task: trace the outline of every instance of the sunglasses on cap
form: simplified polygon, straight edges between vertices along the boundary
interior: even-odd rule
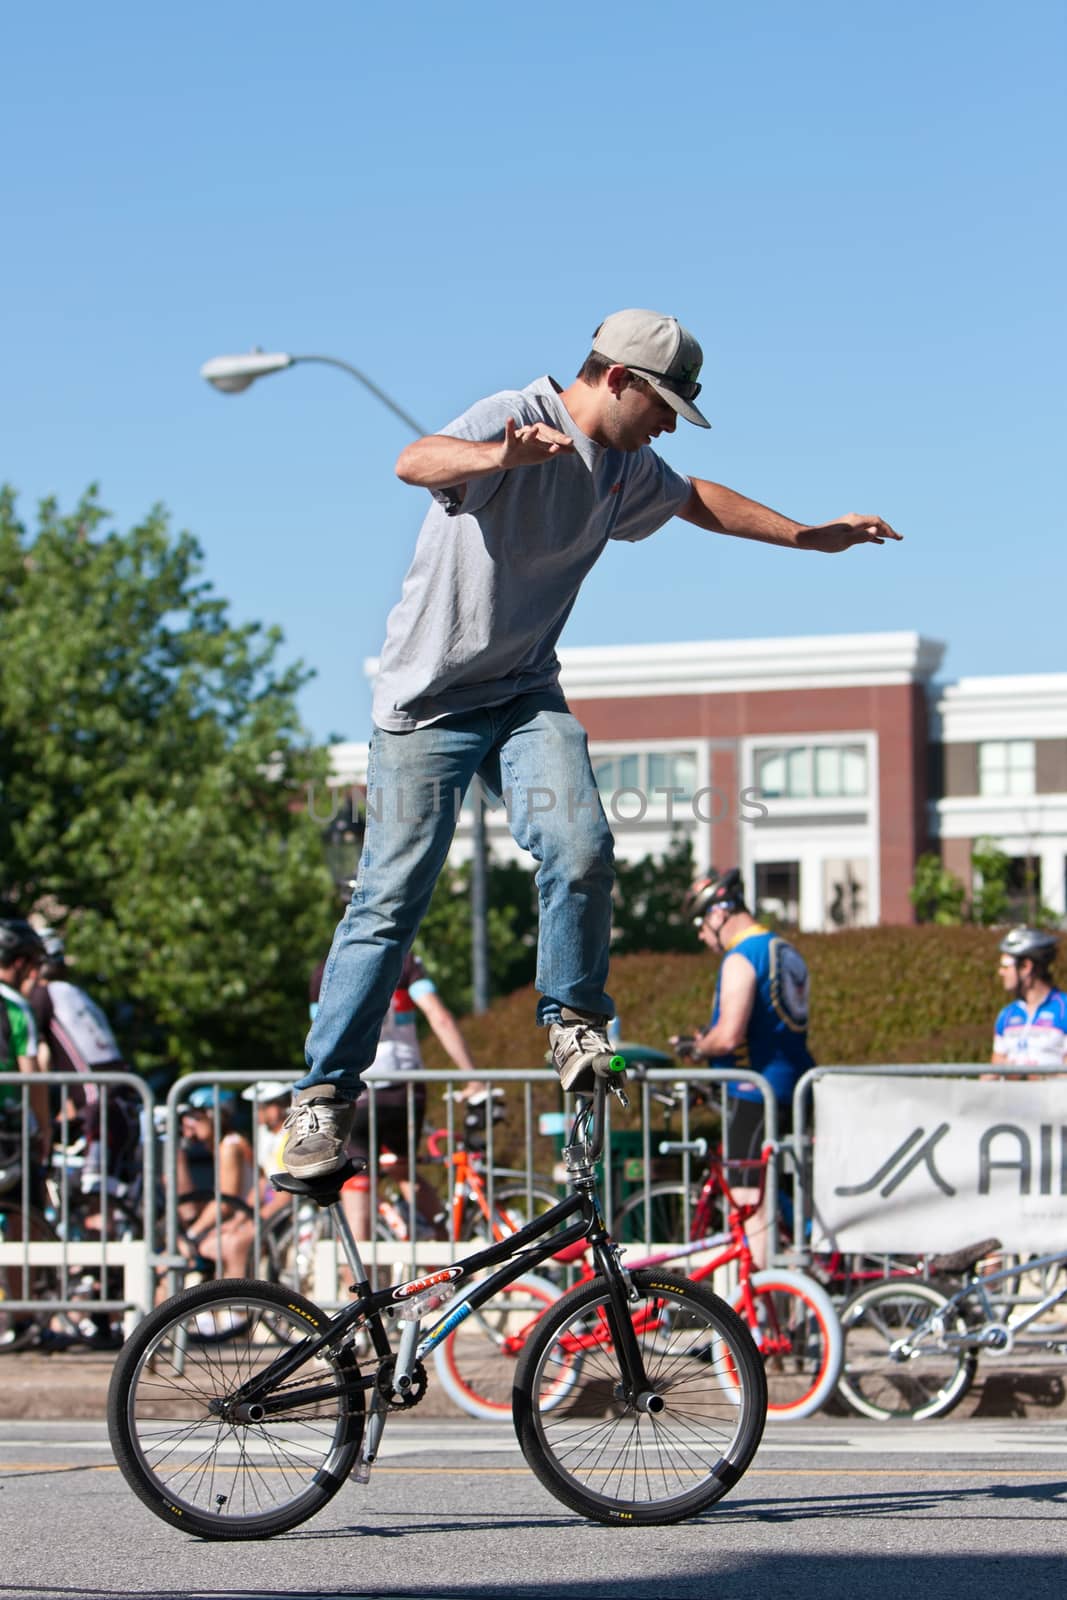
[[[702,386],[700,382],[688,382],[668,374],[627,363],[627,370],[654,378],[681,398],[689,402],[694,401],[701,392]]]

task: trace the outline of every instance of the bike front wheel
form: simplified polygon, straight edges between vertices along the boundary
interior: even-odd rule
[[[845,1307],[840,1317],[844,1334],[844,1361],[837,1392],[853,1412],[874,1420],[921,1420],[949,1413],[971,1388],[978,1360],[974,1350],[945,1348],[945,1341],[966,1336],[966,1320],[942,1292],[925,1283],[898,1284],[888,1281],[860,1292]]]
[[[524,1350],[515,1375],[514,1420],[523,1455],[540,1482],[560,1501],[594,1521],[635,1525],[668,1524],[693,1516],[719,1500],[745,1472],[759,1443],[766,1415],[767,1389],[762,1363],[745,1325],[725,1302],[690,1280],[644,1271],[629,1274],[633,1294],[627,1310],[650,1388],[643,1396],[630,1395],[612,1330],[616,1323],[607,1280],[599,1277],[566,1293],[542,1318]],[[562,1374],[570,1371],[581,1357],[576,1376],[562,1400],[556,1398]]]
[[[747,1286],[741,1284],[731,1300],[732,1307],[746,1320],[764,1362],[768,1388],[768,1416],[774,1420],[799,1420],[813,1415],[825,1404],[836,1388],[843,1364],[844,1344],[840,1321],[828,1294],[804,1273],[788,1269],[768,1269],[752,1273]]]
[[[241,1540],[265,1538],[291,1529],[316,1513],[340,1488],[356,1460],[363,1434],[365,1395],[351,1348],[326,1349],[307,1361],[271,1396],[272,1406],[256,1420],[238,1420],[229,1413],[235,1392],[295,1343],[328,1327],[330,1318],[294,1290],[252,1280],[227,1280],[184,1290],[149,1315],[123,1347],[113,1373],[108,1400],[109,1433],[116,1460],[129,1485],[151,1511],[172,1526],[209,1539]],[[198,1336],[198,1318],[204,1315],[230,1323],[238,1330],[223,1344],[204,1343]]]

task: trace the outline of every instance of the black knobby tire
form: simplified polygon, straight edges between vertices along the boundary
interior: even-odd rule
[[[949,1298],[929,1283],[888,1281],[860,1291],[840,1313],[844,1339],[844,1362],[836,1390],[852,1412],[874,1420],[921,1420],[950,1413],[972,1386],[977,1364],[976,1351],[943,1349],[937,1328],[919,1332],[932,1317],[943,1319],[946,1333],[964,1335],[967,1325],[961,1310],[944,1313]],[[906,1351],[901,1344],[906,1340],[911,1341]]]
[[[526,1462],[546,1488],[570,1508],[591,1519],[610,1524],[666,1524],[692,1517],[718,1501],[743,1475],[759,1443],[766,1418],[767,1386],[762,1362],[744,1323],[720,1298],[688,1279],[640,1270],[630,1275],[636,1296],[629,1308],[652,1394],[665,1401],[662,1411],[639,1409],[622,1394],[623,1377],[607,1324],[608,1284],[603,1277],[574,1288],[544,1315],[519,1361],[513,1396],[515,1426]],[[581,1363],[562,1401],[558,1397],[560,1368],[573,1372],[577,1352]],[[541,1406],[541,1392],[551,1393],[552,1405]]]
[[[117,1462],[131,1488],[154,1514],[173,1527],[213,1540],[263,1539],[293,1528],[315,1514],[340,1489],[356,1459],[363,1435],[365,1397],[352,1349],[325,1350],[290,1376],[285,1387],[306,1395],[313,1387],[323,1394],[258,1422],[226,1421],[214,1408],[301,1337],[323,1329],[331,1319],[311,1302],[292,1290],[253,1280],[228,1280],[187,1289],[163,1304],[141,1324],[122,1349],[113,1372],[108,1399],[108,1428]],[[198,1314],[219,1318],[228,1315],[241,1330],[222,1346],[197,1341],[191,1332]]]

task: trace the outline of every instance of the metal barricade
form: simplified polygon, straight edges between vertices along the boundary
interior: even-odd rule
[[[810,1239],[814,1218],[814,1162],[813,1094],[815,1086],[822,1078],[839,1075],[855,1079],[860,1076],[884,1078],[983,1078],[1010,1079],[1021,1076],[1054,1077],[1064,1075],[1063,1065],[1027,1066],[1024,1071],[985,1063],[931,1063],[848,1065],[836,1064],[816,1067],[806,1072],[796,1085],[793,1100],[793,1134],[787,1144],[791,1146],[796,1183],[796,1198],[794,1216],[794,1243],[790,1258],[801,1265],[810,1263],[813,1257]],[[1065,1139],[1064,1167],[1067,1183],[1067,1143]]]
[[[91,1074],[49,1072],[45,1075],[5,1075],[4,1090],[19,1093],[19,1122],[10,1146],[18,1172],[0,1192],[0,1306],[6,1316],[29,1315],[38,1318],[63,1314],[79,1322],[122,1312],[127,1332],[152,1306],[156,1215],[155,1147],[152,1132],[153,1095],[139,1075],[102,1069]],[[42,1087],[88,1091],[98,1095],[101,1135],[96,1152],[73,1140],[68,1096],[64,1095],[58,1121],[58,1138],[43,1177],[33,1159],[36,1126],[30,1096]],[[140,1100],[140,1138],[137,1148],[120,1153],[123,1171],[109,1147],[110,1116],[119,1090]],[[121,1296],[109,1293],[111,1272],[122,1272]]]
[[[368,1091],[368,1194],[370,1215],[377,1225],[360,1247],[371,1275],[390,1269],[412,1277],[423,1268],[448,1262],[472,1250],[471,1238],[463,1238],[464,1195],[452,1188],[445,1194],[443,1239],[420,1237],[410,1215],[415,1205],[402,1203],[398,1209],[407,1214],[404,1238],[390,1236],[390,1224],[382,1214],[388,1179],[376,1157],[379,1145],[376,1094],[389,1085],[405,1087],[409,1150],[414,1148],[417,1125],[416,1084],[439,1084],[453,1091],[471,1080],[459,1072],[422,1070],[377,1075],[364,1083]],[[534,1086],[551,1084],[558,1094],[558,1076],[552,1069],[521,1072],[479,1073],[478,1082],[505,1092],[509,1114],[521,1103],[521,1125],[507,1141],[522,1150],[521,1168],[502,1167],[496,1157],[501,1140],[491,1114],[486,1118],[480,1198],[467,1206],[475,1226],[493,1227],[499,1218],[498,1194],[506,1196],[504,1211],[515,1210],[520,1221],[533,1214],[550,1185],[561,1199],[565,1191],[558,1163],[535,1144],[550,1136],[540,1124],[546,1121],[564,1137],[569,1134],[574,1108],[569,1099],[562,1114],[537,1115],[534,1105]],[[613,1174],[618,1147],[632,1138],[635,1130],[624,1123],[640,1115],[641,1183],[647,1190],[652,1180],[661,1132],[653,1125],[660,1119],[652,1101],[656,1084],[698,1083],[722,1086],[737,1082],[756,1083],[763,1095],[766,1140],[777,1141],[776,1105],[770,1084],[755,1074],[738,1070],[680,1066],[677,1070],[653,1069],[629,1079],[631,1111],[609,1110],[604,1159],[606,1173]],[[316,1303],[327,1305],[338,1303],[338,1251],[333,1239],[316,1237],[309,1292]],[[462,1149],[461,1111],[453,1098],[445,1098],[444,1171],[458,1172],[456,1160]],[[773,1160],[767,1171],[766,1204],[771,1216],[777,1204],[778,1176]],[[682,1180],[688,1188],[695,1175],[690,1151],[682,1154]],[[611,1182],[604,1186],[609,1227],[617,1207]],[[682,1141],[688,1141],[690,1121],[689,1105],[680,1107]],[[664,1250],[685,1240],[651,1240],[651,1248]],[[481,1224],[472,1208],[481,1208]]]
[[[182,1197],[179,1185],[180,1108],[198,1087],[229,1088],[241,1092],[259,1083],[291,1084],[302,1074],[296,1069],[288,1072],[204,1071],[187,1074],[176,1081],[168,1093],[163,1114],[162,1173],[165,1209],[165,1253],[157,1263],[167,1271],[168,1290],[172,1295],[185,1285],[190,1274],[198,1268],[194,1241],[188,1237],[179,1214]],[[221,1272],[224,1255],[224,1232],[231,1218],[225,1213],[236,1204],[246,1209],[252,1222],[248,1269],[252,1276],[273,1276],[263,1217],[263,1174],[259,1171],[256,1148],[256,1115],[259,1099],[252,1099],[253,1180],[244,1194],[229,1196],[221,1189],[218,1158],[224,1120],[218,1096],[212,1109],[214,1162],[212,1183],[207,1186],[213,1199],[214,1215],[205,1229],[203,1237],[214,1232],[215,1268]]]

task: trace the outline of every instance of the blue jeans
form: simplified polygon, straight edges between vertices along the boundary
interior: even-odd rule
[[[453,837],[461,798],[475,774],[506,804],[512,837],[536,859],[540,915],[536,985],[541,994],[536,1018],[542,1025],[558,1018],[561,1006],[607,1015],[615,1013],[606,986],[614,874],[613,842],[590,765],[586,735],[557,692],[522,695],[500,706],[459,714],[402,735],[375,728],[369,756],[367,826],[355,890],[334,936],[305,1053],[309,1069],[297,1088],[331,1083],[348,1099],[358,1094],[360,1075],[374,1059],[380,1029],[408,950],[424,917]]]

